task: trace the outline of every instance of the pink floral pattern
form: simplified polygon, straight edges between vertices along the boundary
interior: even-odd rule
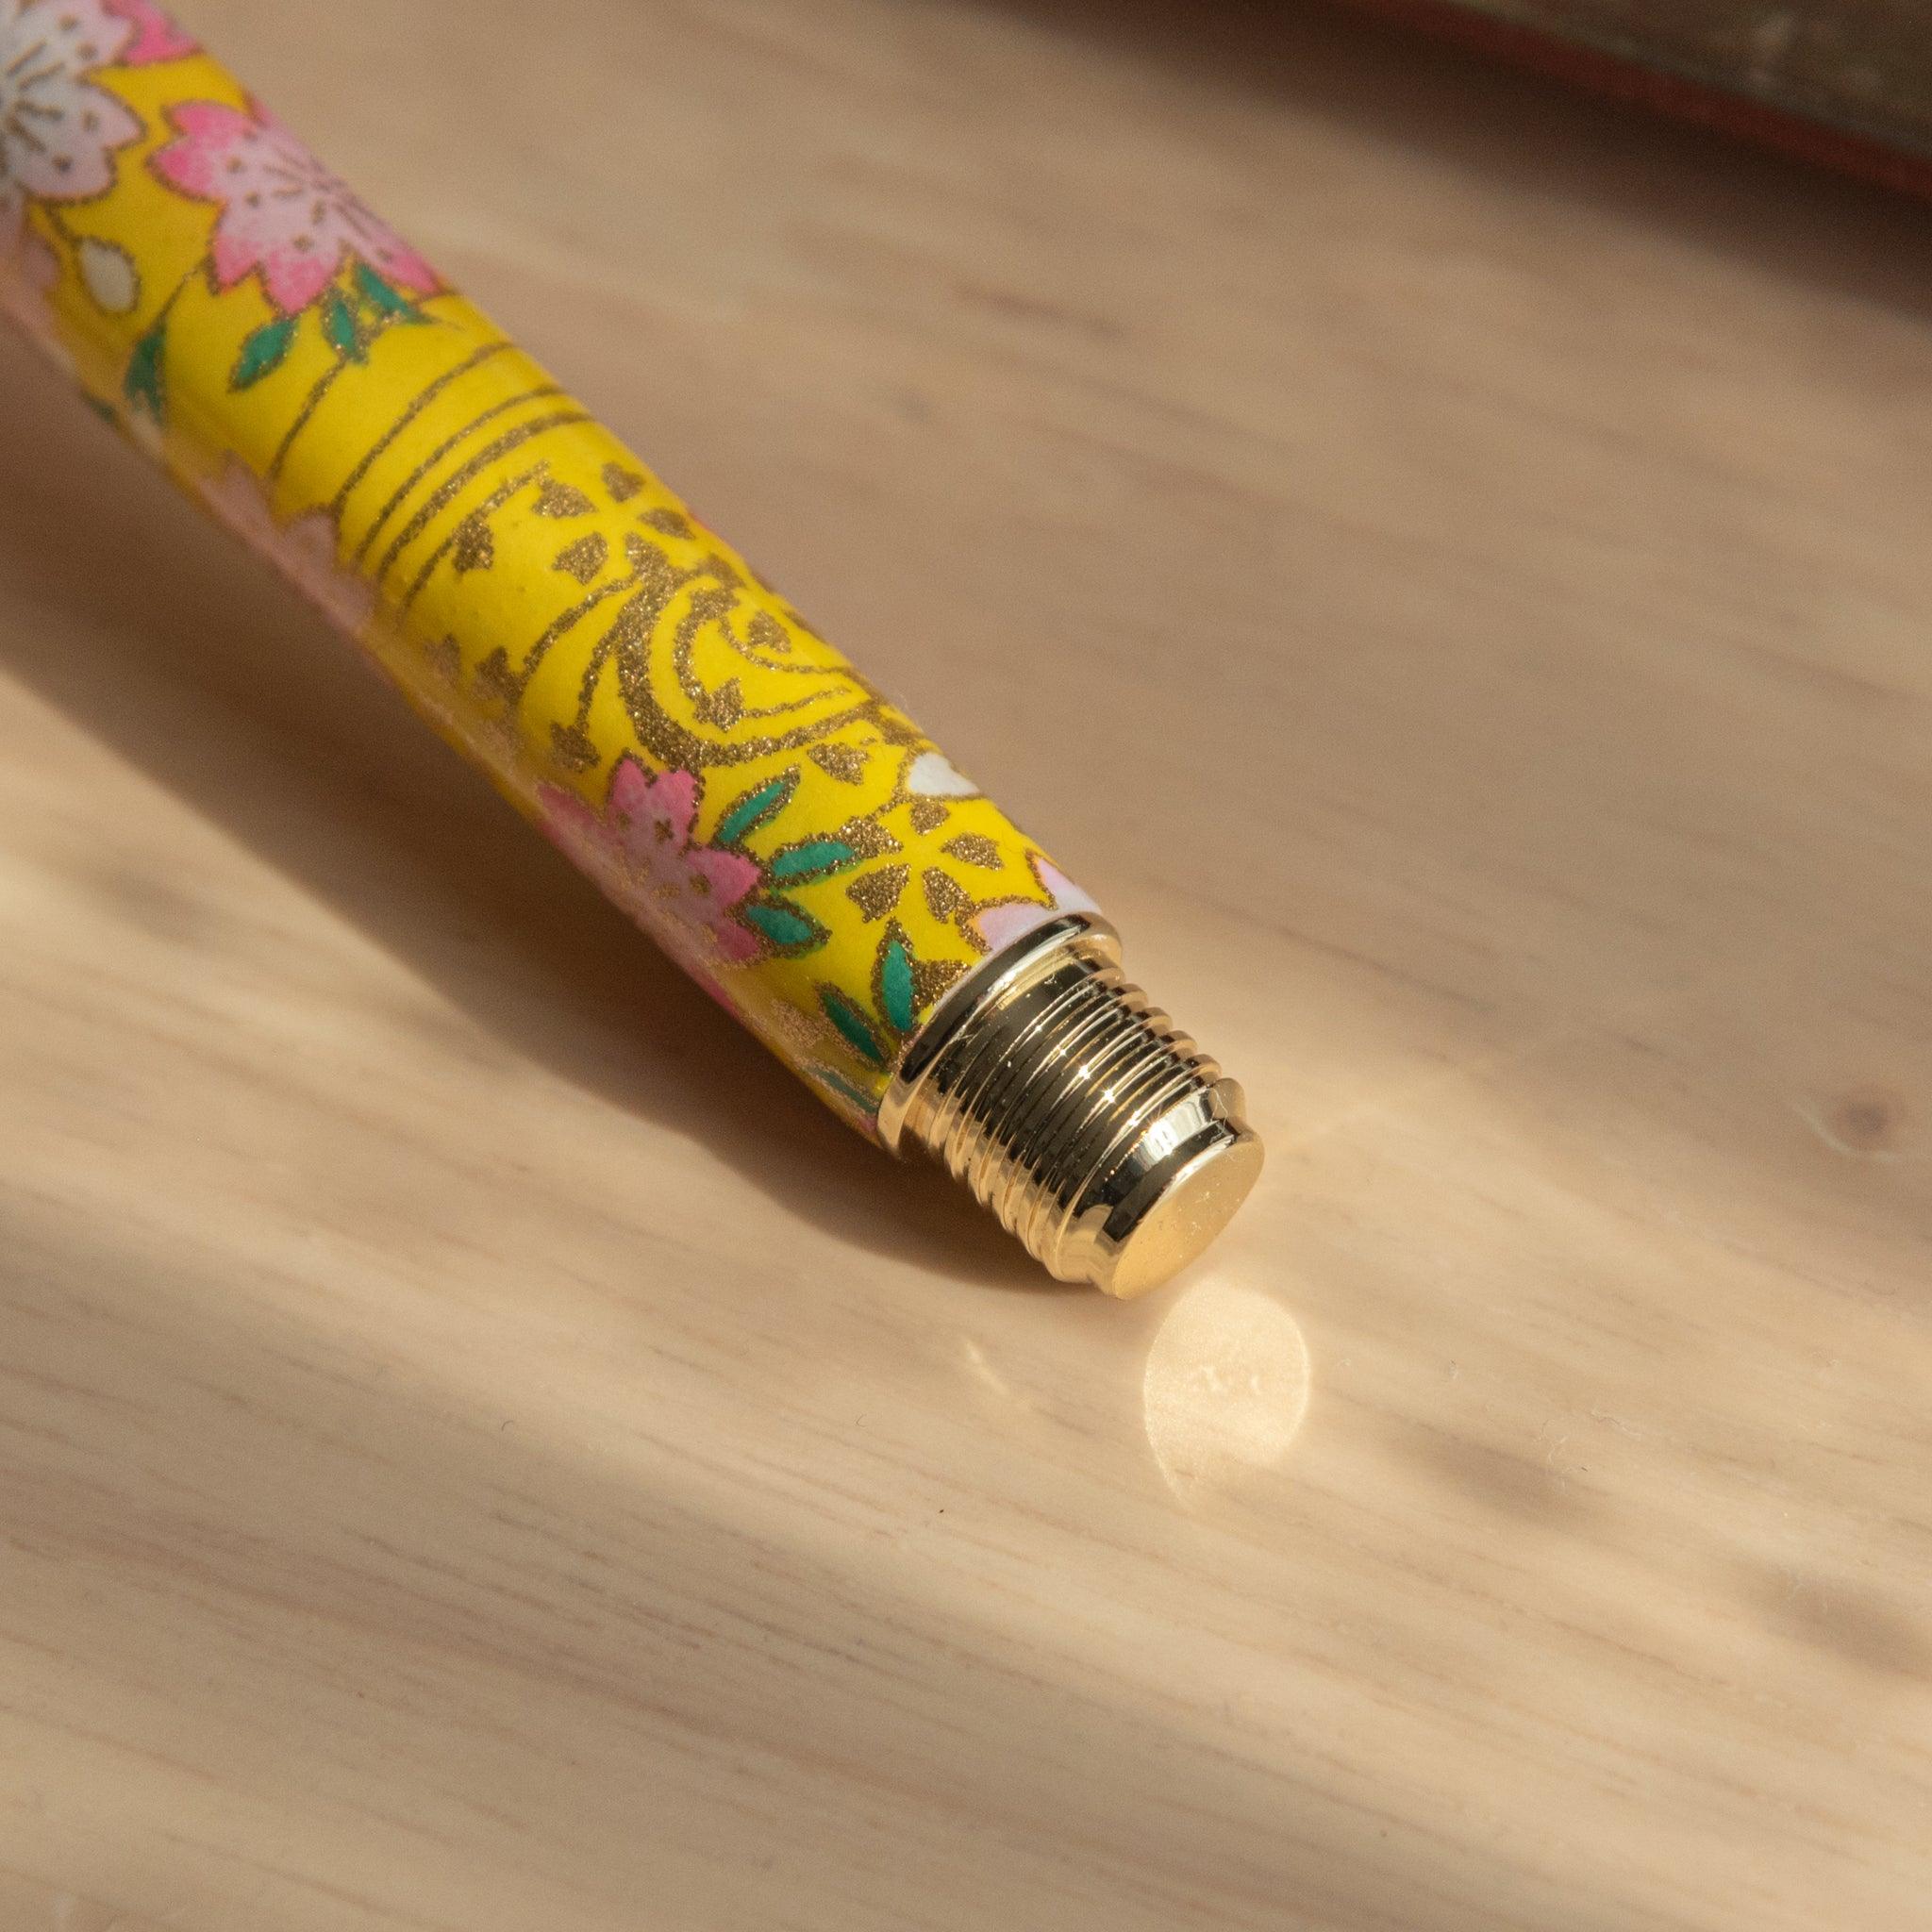
[[[441,286],[433,270],[289,131],[260,109],[248,113],[216,102],[195,101],[176,105],[169,115],[178,137],[157,151],[148,163],[158,177],[183,194],[220,205],[209,258],[215,286],[223,291],[256,275],[270,302],[284,317],[300,313],[317,299],[350,261],[358,259],[389,280],[420,295],[434,294]]]
[[[189,57],[200,51],[199,44],[152,0],[105,0],[106,10],[131,25],[135,34],[118,55],[119,65],[139,66]]]
[[[695,774],[678,769],[651,775],[635,757],[626,753],[616,762],[601,813],[574,792],[545,784],[538,792],[545,827],[554,841],[675,959],[722,999],[712,970],[721,963],[743,962],[758,952],[758,937],[733,915],[760,882],[758,864],[741,852],[700,843],[692,837],[700,787]]]
[[[359,638],[375,613],[375,593],[369,583],[339,564],[337,526],[325,509],[309,510],[285,524],[277,521],[262,485],[244,464],[231,457],[221,474],[200,487],[208,509],[284,575],[340,628]]]
[[[1097,902],[1043,856],[1034,854],[1031,868],[1050,901],[1046,905],[1022,900],[1008,900],[982,908],[970,921],[973,929],[988,952],[998,952],[1053,919],[1074,912],[1098,912]]]
[[[102,0],[0,0],[0,253],[19,243],[28,202],[74,202],[104,193],[114,182],[113,150],[138,140],[143,131],[141,121],[125,103],[89,81],[92,72],[120,58],[135,34],[134,23],[110,11]]]

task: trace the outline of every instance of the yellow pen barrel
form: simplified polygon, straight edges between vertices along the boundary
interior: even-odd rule
[[[150,0],[0,0],[0,299],[119,425],[367,650],[418,708],[668,953],[856,1127],[898,1144],[904,1125],[941,1117],[912,1101],[903,1075],[910,1046],[943,1002],[956,1028],[970,989],[1043,933],[1098,932],[1091,901],[908,719],[550,375],[518,349]],[[1119,1166],[1139,1118],[1051,1131],[1058,1174],[1090,1140]],[[1150,1110],[1170,1089],[1214,1087],[1199,1058],[1143,1076]],[[1071,1234],[1022,1235],[1056,1269],[1101,1279],[1113,1265],[1069,1260]],[[1190,1158],[1245,1134],[1225,1082],[1230,1125]],[[1053,1075],[1071,1093],[1081,1060],[1059,1056]],[[1094,1221],[1075,1175],[1065,1214]],[[1050,1200],[1028,1210],[1044,1229],[1060,1209]]]

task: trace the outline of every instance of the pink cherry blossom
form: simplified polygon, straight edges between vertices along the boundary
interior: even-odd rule
[[[245,465],[232,456],[219,475],[202,484],[201,492],[208,510],[274,566],[340,628],[358,639],[374,615],[376,595],[368,582],[339,564],[337,525],[325,509],[308,510],[285,524],[277,520],[262,485]]]
[[[653,775],[630,754],[617,760],[601,812],[575,793],[547,784],[538,791],[545,827],[554,841],[679,963],[720,999],[725,999],[710,969],[722,962],[741,962],[756,955],[758,938],[732,915],[759,882],[758,864],[741,853],[700,843],[692,838],[700,784],[694,774],[675,769]]]
[[[426,296],[441,287],[432,269],[280,124],[258,109],[252,114],[211,101],[192,101],[169,109],[177,137],[153,154],[149,164],[159,178],[184,194],[221,206],[209,252],[216,287],[225,291],[256,274],[270,302],[284,315],[297,314],[315,300],[353,258],[358,258],[394,283]]]
[[[109,11],[102,0],[0,0],[0,250],[18,241],[28,201],[69,202],[98,196],[113,184],[112,151],[140,138],[142,122],[123,101],[90,81],[92,73],[119,59],[136,31],[131,22]]]
[[[105,0],[106,10],[128,22],[135,28],[134,36],[117,57],[120,64],[133,67],[189,57],[201,51],[198,43],[152,0]]]
[[[1054,919],[1072,912],[1098,912],[1096,902],[1041,854],[1034,854],[1030,864],[1037,879],[1050,899],[1046,904],[1024,900],[1007,900],[980,908],[970,920],[971,926],[988,951],[996,953]]]

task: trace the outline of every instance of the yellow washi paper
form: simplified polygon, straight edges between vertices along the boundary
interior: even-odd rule
[[[0,303],[62,361],[92,401],[370,651],[416,705],[668,952],[853,1124],[869,1132],[905,1043],[939,995],[983,958],[1087,898],[936,747],[615,439],[364,206],[151,0],[0,0]]]

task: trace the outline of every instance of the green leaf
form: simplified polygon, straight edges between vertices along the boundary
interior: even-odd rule
[[[820,986],[819,994],[822,1007],[837,1029],[862,1057],[878,1065],[884,1066],[891,1057],[869,1020],[857,1007],[835,989],[827,986]]]
[[[877,1108],[875,1098],[831,1068],[815,1065],[809,1069],[811,1075],[842,1100],[857,1113],[868,1119],[875,1118]]]
[[[738,916],[748,922],[778,947],[789,950],[802,950],[822,942],[827,936],[824,927],[790,903],[782,900],[771,900],[752,904],[741,908]]]
[[[274,371],[287,356],[296,332],[296,317],[283,316],[260,326],[244,339],[230,376],[230,387],[237,391],[248,388]]]
[[[885,1017],[893,1029],[902,1034],[911,1031],[915,1016],[915,983],[910,950],[897,932],[889,935],[881,950],[879,971],[878,994]]]
[[[722,845],[735,844],[748,832],[778,811],[790,798],[797,783],[797,772],[792,770],[779,775],[739,798],[726,812],[713,834],[713,842]]]
[[[419,312],[410,301],[365,261],[358,259],[354,266],[354,279],[360,293],[379,314],[421,319]]]
[[[158,425],[164,420],[164,402],[162,363],[165,331],[164,324],[158,324],[137,341],[132,351],[124,384],[125,394],[130,407],[145,408]]]
[[[779,852],[769,862],[768,873],[773,879],[791,881],[828,874],[856,863],[860,855],[843,841],[830,838],[808,840]]]
[[[331,288],[322,299],[322,325],[325,338],[342,358],[358,362],[367,358],[365,345],[352,311],[339,290]]]

